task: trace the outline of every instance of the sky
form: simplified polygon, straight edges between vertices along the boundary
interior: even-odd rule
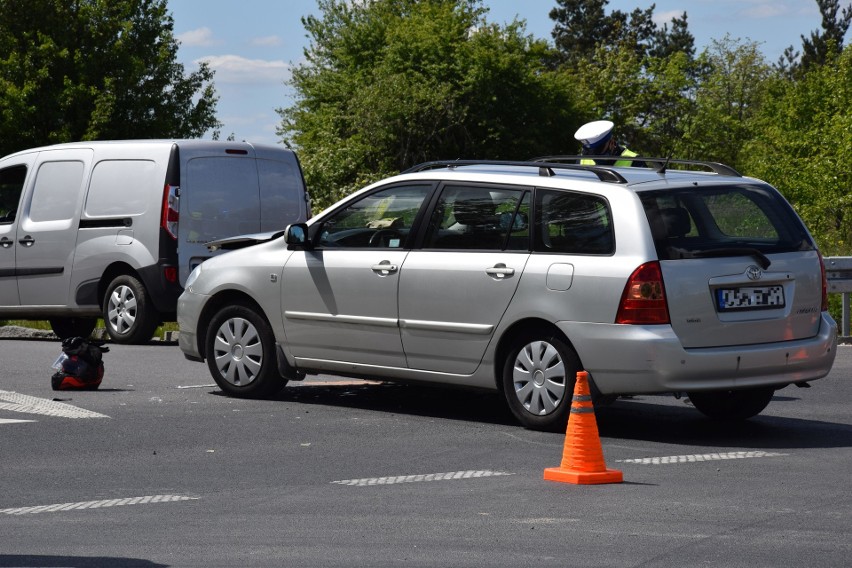
[[[286,85],[292,67],[303,60],[303,52],[310,42],[301,23],[302,15],[319,15],[316,0],[168,0],[168,7],[174,19],[174,32],[180,43],[178,58],[188,72],[195,70],[200,61],[207,61],[215,71],[214,82],[218,97],[217,116],[223,124],[220,135],[223,139],[233,134],[236,139],[259,143],[281,143],[275,128],[281,123],[276,108],[291,106],[293,94]],[[697,53],[729,34],[731,38],[758,42],[769,63],[775,63],[788,45],[801,50],[801,37],[821,28],[821,17],[815,0],[658,0],[651,2],[640,0],[610,0],[606,11],[618,10],[630,12],[655,5],[654,14],[659,26],[686,11],[689,29],[694,36]],[[516,19],[525,20],[528,34],[550,41],[554,22],[549,17],[550,10],[556,6],[556,0],[484,0],[484,5],[490,9],[486,20],[503,24]],[[847,6],[852,0],[843,0],[840,5]]]

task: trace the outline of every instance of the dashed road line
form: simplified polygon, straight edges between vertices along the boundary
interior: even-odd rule
[[[148,496],[136,497],[117,499],[111,499],[70,503],[63,503],[48,505],[0,509],[0,514],[13,515],[21,515],[54,512],[113,507],[118,506],[163,503],[197,500],[200,498],[181,495],[152,495]]]
[[[684,463],[692,463],[724,460],[754,458],[773,457],[785,456],[790,455],[785,453],[758,451],[735,451],[737,452],[716,453],[654,457],[631,459],[615,460],[616,462],[623,463],[646,465],[658,465]]]
[[[35,422],[37,422],[34,420],[12,419],[0,419],[0,424],[28,423]]]
[[[341,480],[330,482],[333,484],[352,486],[363,486],[390,485],[402,483],[409,483],[452,480],[514,475],[513,473],[487,470],[469,470],[462,471],[426,474],[420,474],[384,477]]]
[[[15,412],[34,414],[75,419],[102,418],[109,418],[109,416],[80,408],[61,402],[25,395],[9,391],[0,390],[0,410],[7,410]]]

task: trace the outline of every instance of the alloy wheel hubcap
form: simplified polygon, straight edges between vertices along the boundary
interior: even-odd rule
[[[257,328],[250,322],[243,318],[233,318],[225,321],[217,330],[213,346],[213,355],[220,377],[232,385],[243,387],[253,382],[257,377],[263,363],[263,348]]]
[[[557,349],[551,344],[545,341],[534,341],[524,346],[517,355],[513,367],[513,383],[516,396],[523,407],[533,415],[542,416],[553,413],[565,397],[567,382],[564,363]]]
[[[131,288],[127,286],[119,286],[115,288],[110,296],[108,304],[108,320],[109,324],[114,331],[123,334],[128,332],[133,326],[135,322],[137,314],[137,300]]]

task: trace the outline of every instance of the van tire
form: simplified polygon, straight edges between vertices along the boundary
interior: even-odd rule
[[[112,280],[107,289],[103,303],[103,317],[107,331],[114,342],[124,344],[137,344],[148,343],[160,321],[160,316],[150,301],[144,286],[137,278],[129,275],[121,275]]]
[[[50,326],[55,334],[61,339],[72,337],[78,337],[89,338],[97,324],[97,318],[64,317],[54,318],[49,319]]]

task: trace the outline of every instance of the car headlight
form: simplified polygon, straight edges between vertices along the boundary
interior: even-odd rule
[[[201,273],[203,264],[199,264],[199,265],[195,267],[189,275],[186,281],[185,285],[185,289],[189,289],[199,276]]]

